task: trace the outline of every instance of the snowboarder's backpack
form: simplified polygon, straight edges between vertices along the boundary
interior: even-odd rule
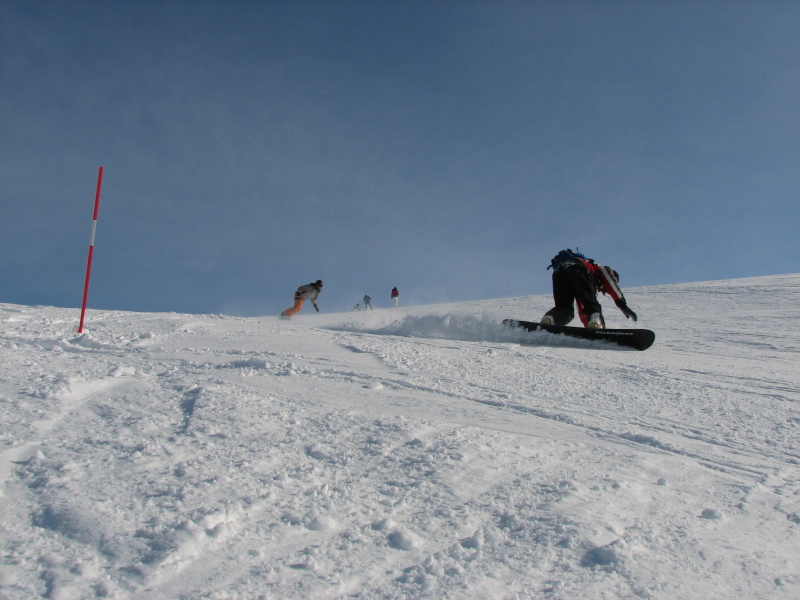
[[[551,268],[555,270],[565,261],[571,259],[576,258],[584,260],[588,262],[594,262],[593,260],[588,258],[584,255],[578,252],[574,252],[570,249],[560,251],[551,261],[551,265],[547,267],[547,270]]]

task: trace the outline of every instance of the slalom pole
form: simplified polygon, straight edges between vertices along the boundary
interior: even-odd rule
[[[84,323],[90,277],[94,246],[94,241],[98,215],[101,188],[103,172],[103,168],[101,165],[99,168],[94,208],[90,240],[87,263],[80,321],[77,332],[82,334]]]

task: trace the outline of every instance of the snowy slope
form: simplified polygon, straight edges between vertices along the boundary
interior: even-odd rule
[[[290,322],[261,318],[89,311],[85,334],[75,334],[79,310],[0,304],[0,599],[229,599],[524,599],[784,599],[800,598],[800,274],[626,290],[629,303],[658,338],[647,352],[511,330],[499,324],[503,317],[538,318],[550,305],[544,296],[333,315],[302,314]],[[609,325],[630,326],[612,305],[606,306]]]

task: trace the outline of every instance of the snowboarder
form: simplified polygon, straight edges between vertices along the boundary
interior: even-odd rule
[[[287,309],[280,314],[281,318],[289,319],[301,310],[305,300],[310,300],[317,313],[319,310],[316,300],[324,284],[320,279],[315,282],[299,287],[295,293],[294,300],[294,304],[291,308]]]
[[[618,284],[620,275],[608,266],[600,266],[581,254],[568,249],[560,252],[553,258],[548,269],[553,268],[552,282],[555,306],[541,318],[542,325],[567,325],[574,317],[573,302],[577,305],[579,317],[584,327],[605,329],[605,325],[601,306],[597,298],[597,291],[608,294],[626,317],[637,321],[637,315],[629,307]]]
[[[395,307],[397,307],[399,302],[399,292],[397,287],[395,285],[391,291],[391,297]]]
[[[364,306],[364,310],[372,310],[371,299],[370,295],[365,294],[363,298]]]

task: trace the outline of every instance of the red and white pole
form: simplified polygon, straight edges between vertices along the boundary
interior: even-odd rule
[[[98,176],[93,216],[91,233],[84,287],[80,323],[77,332],[82,333],[83,329],[88,293],[91,268],[93,255],[95,234],[97,222],[103,171],[103,167],[100,165]]]

